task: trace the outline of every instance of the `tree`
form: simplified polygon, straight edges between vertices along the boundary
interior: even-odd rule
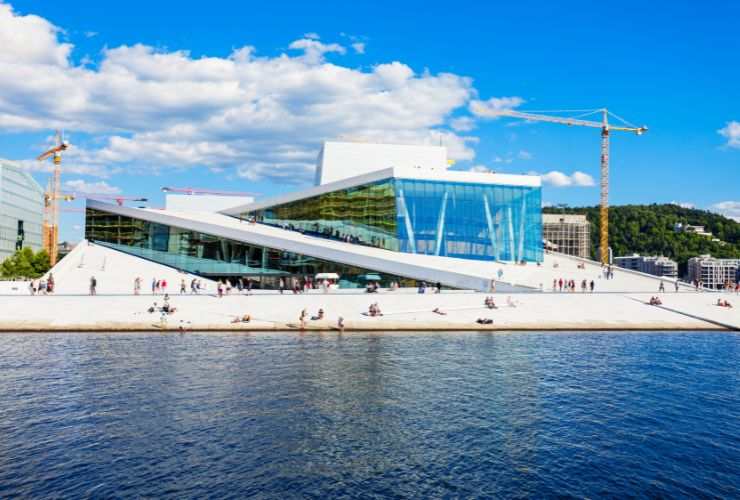
[[[35,254],[31,248],[27,247],[16,251],[12,256],[5,259],[0,266],[0,275],[4,278],[8,279],[25,278],[38,278],[47,272],[50,268],[50,262],[48,253],[44,250],[41,250]]]
[[[627,205],[610,207],[609,242],[615,256],[637,253],[644,255],[663,255],[678,261],[680,274],[685,274],[688,259],[701,254],[709,254],[719,258],[740,258],[740,223],[718,214],[707,211],[682,207],[673,204]],[[542,209],[546,213],[566,213],[585,214],[591,225],[591,248],[592,258],[596,257],[600,241],[600,227],[599,206],[563,209],[550,207]],[[676,230],[676,224],[702,226],[721,241],[717,242],[708,237],[689,232]]]

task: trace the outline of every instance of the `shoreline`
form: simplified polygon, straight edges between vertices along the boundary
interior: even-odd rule
[[[647,305],[651,294],[582,293],[531,293],[507,294],[459,293],[424,294],[387,292],[376,294],[274,294],[230,295],[220,298],[210,295],[172,295],[169,302],[176,310],[175,314],[147,313],[154,302],[162,305],[163,295],[33,296],[3,296],[0,305],[0,333],[45,332],[177,332],[181,330],[195,332],[340,332],[339,317],[343,320],[344,332],[412,331],[429,332],[477,331],[486,332],[523,331],[555,332],[572,331],[740,331],[740,297],[733,295],[698,293],[661,293],[662,306]],[[306,320],[304,329],[300,327],[299,314],[304,309],[310,319],[320,309],[326,311],[323,320]],[[371,303],[378,303],[384,315],[375,317],[364,315]],[[737,304],[732,309],[715,306],[716,298],[725,298]],[[250,323],[232,323],[233,319],[246,314],[251,316]],[[489,309],[484,306],[485,297],[493,297],[497,308]],[[494,324],[477,324],[476,319],[492,319]]]

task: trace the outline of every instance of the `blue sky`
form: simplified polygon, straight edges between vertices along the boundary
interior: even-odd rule
[[[55,127],[63,127],[74,146],[66,160],[64,179],[70,189],[150,196],[153,206],[162,206],[161,186],[189,186],[270,194],[297,189],[308,183],[321,140],[340,137],[422,143],[443,141],[458,160],[455,168],[484,167],[498,171],[548,174],[543,198],[550,203],[597,204],[599,191],[575,171],[598,180],[599,130],[485,119],[470,112],[471,102],[500,103],[489,99],[518,98],[518,110],[608,107],[632,122],[649,126],[647,135],[613,134],[611,200],[613,204],[677,201],[740,216],[740,39],[736,31],[740,2],[714,2],[710,7],[697,2],[458,2],[454,4],[422,2],[186,2],[57,2],[16,0],[0,6],[0,157],[29,161],[42,149]],[[62,238],[80,238],[82,214],[70,213],[63,216]],[[44,184],[47,172],[33,173]]]

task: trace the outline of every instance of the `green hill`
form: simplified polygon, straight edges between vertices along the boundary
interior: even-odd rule
[[[610,207],[609,241],[615,257],[635,253],[646,255],[664,255],[679,262],[679,273],[685,273],[688,259],[701,254],[709,254],[721,258],[740,258],[740,223],[718,214],[703,210],[685,208],[673,204],[627,205]],[[598,206],[590,207],[558,208],[552,207],[544,208],[543,213],[560,213],[585,214],[591,224],[591,252],[594,259],[598,250],[600,225]],[[695,234],[675,231],[673,226],[677,223],[704,226],[706,231],[710,232],[724,243],[712,242],[709,238]]]

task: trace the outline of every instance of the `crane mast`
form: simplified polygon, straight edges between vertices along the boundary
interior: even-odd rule
[[[494,117],[503,116],[527,120],[563,124],[571,126],[583,126],[601,129],[600,174],[600,246],[599,259],[604,264],[609,264],[609,237],[608,233],[609,225],[609,191],[610,131],[617,131],[631,132],[641,136],[649,129],[645,126],[634,126],[610,112],[605,108],[594,110],[568,110],[560,112],[585,112],[581,117],[597,113],[601,113],[601,121],[585,120],[577,117],[571,118],[546,115],[547,111],[537,113],[531,112],[522,112],[508,109],[494,110],[480,109],[480,114]],[[624,126],[609,124],[609,116],[612,116],[625,124]]]
[[[59,199],[64,197],[60,194],[61,184],[61,172],[62,152],[68,148],[68,143],[63,138],[59,132],[56,133],[56,145],[37,157],[37,161],[43,161],[51,157],[53,158],[53,174],[45,195],[44,220],[42,231],[42,246],[48,252],[51,267],[56,264],[58,255],[59,213],[59,207],[58,203]]]

